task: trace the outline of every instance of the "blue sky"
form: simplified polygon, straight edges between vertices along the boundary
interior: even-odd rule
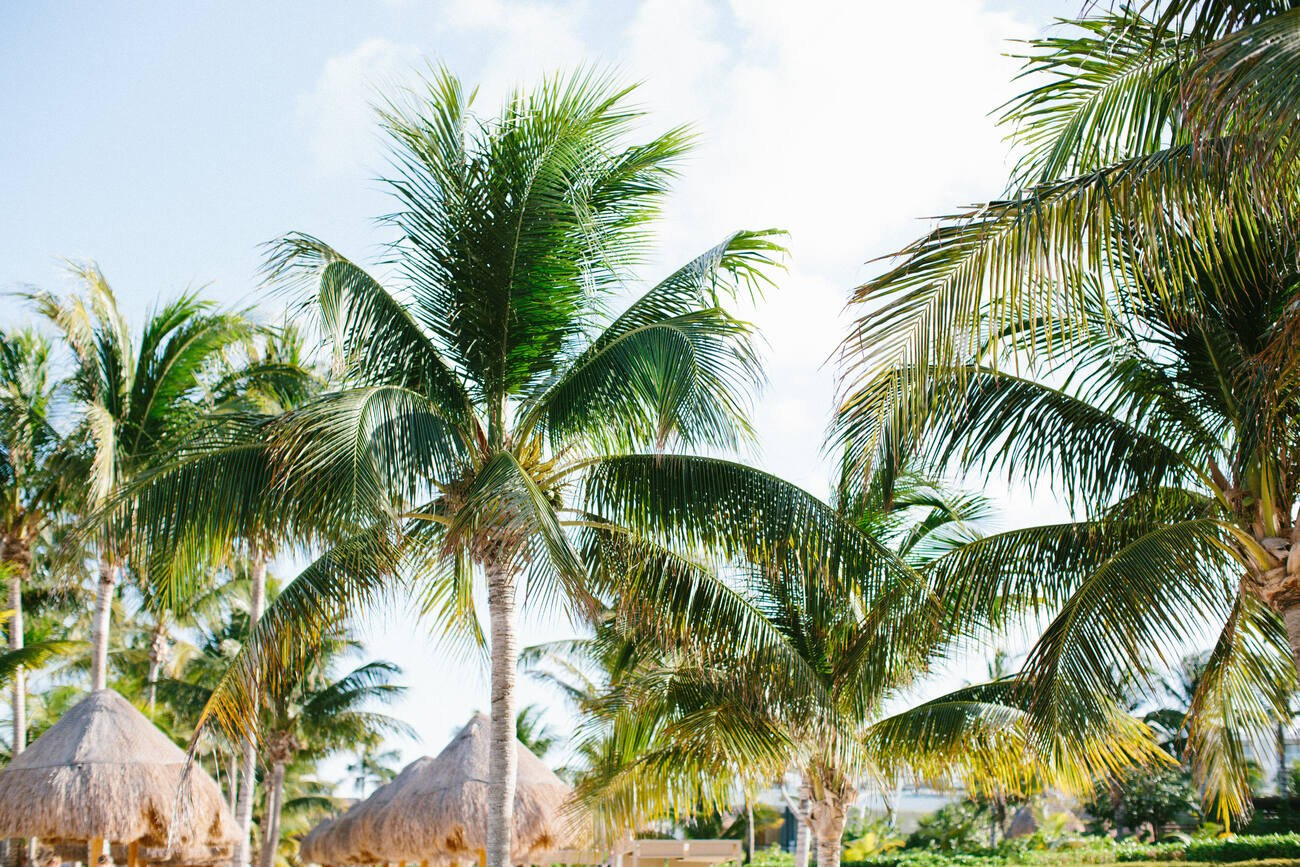
[[[701,139],[666,210],[658,254],[644,275],[651,279],[738,228],[789,228],[791,265],[766,303],[751,313],[767,337],[770,385],[756,413],[762,442],[755,461],[816,491],[826,489],[820,443],[833,396],[833,373],[825,362],[843,329],[840,310],[850,289],[871,273],[869,262],[925,231],[924,217],[998,194],[1006,171],[1006,148],[990,114],[1013,91],[1009,40],[1038,34],[1055,17],[1078,13],[1081,0],[929,0],[915,3],[760,0],[555,1],[357,2],[9,3],[0,8],[0,166],[0,292],[29,285],[68,290],[61,259],[93,259],[101,265],[130,314],[138,318],[158,299],[198,286],[224,304],[257,304],[265,320],[278,320],[278,304],[258,291],[259,245],[293,229],[317,235],[362,262],[373,258],[382,240],[372,220],[389,207],[375,179],[383,170],[383,153],[368,106],[375,93],[399,86],[427,62],[441,62],[482,88],[480,107],[489,112],[509,87],[579,63],[603,64],[644,85],[640,94],[654,126],[692,122]],[[408,757],[439,749],[450,730],[487,702],[483,679],[446,663],[414,625],[398,613],[371,631],[375,651],[405,664],[413,687],[401,711],[425,742],[405,745]],[[1004,524],[1046,520],[1060,508],[1042,492],[1000,491]],[[562,622],[531,623],[531,640],[564,632]],[[5,326],[25,318],[15,302],[4,302]],[[552,700],[544,692],[528,691],[525,700]]]

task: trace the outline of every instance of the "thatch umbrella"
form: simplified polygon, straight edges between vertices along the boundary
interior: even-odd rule
[[[227,853],[236,838],[235,824],[216,783],[199,767],[187,767],[187,755],[125,699],[112,690],[98,690],[83,699],[0,773],[0,837],[34,837],[63,842],[91,841],[93,848],[107,842],[169,851],[171,859],[193,853],[196,861],[218,860],[217,851]]]
[[[440,856],[452,859],[479,859],[485,847],[488,809],[489,717],[477,713],[436,758],[417,760],[392,782],[384,803],[358,816],[357,829],[378,853],[390,860],[422,860]],[[536,854],[573,845],[570,821],[563,809],[571,789],[522,744],[516,741],[518,770],[512,839],[512,861],[526,864]]]

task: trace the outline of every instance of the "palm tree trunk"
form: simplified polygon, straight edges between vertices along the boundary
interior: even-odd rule
[[[239,788],[239,767],[240,755],[232,751],[229,756],[228,762],[227,785],[227,796],[228,806],[232,814],[236,814]]]
[[[1300,672],[1300,600],[1298,603],[1282,609],[1282,617],[1288,637],[1293,657],[1293,662],[1298,672]]]
[[[839,867],[842,847],[842,840],[847,817],[847,803],[842,799],[827,795],[813,803],[810,812],[810,821],[816,833],[818,858],[817,863],[818,867]]]
[[[8,592],[8,608],[13,612],[8,623],[8,647],[14,651],[21,650],[24,645],[24,624],[22,604],[22,589],[29,560],[13,549],[6,539],[4,562],[11,571]],[[16,757],[25,750],[27,725],[26,716],[26,689],[25,670],[19,666],[13,673],[12,686],[12,726],[11,755]]]
[[[242,781],[239,786],[236,814],[236,819],[239,837],[233,862],[234,867],[244,867],[251,863],[251,845],[250,840],[256,768],[256,757],[254,745],[250,739],[243,742],[242,769]],[[266,563],[265,554],[257,547],[252,552],[250,575],[252,584],[249,616],[251,632],[261,619],[265,603],[265,585]]]
[[[1289,783],[1286,764],[1286,752],[1285,725],[1279,721],[1276,727],[1277,786],[1278,796],[1283,802],[1283,808],[1290,799],[1290,795],[1288,789]]]
[[[149,650],[148,687],[148,707],[151,714],[156,710],[156,690],[166,647],[166,628],[165,621],[160,617],[154,628]]]
[[[754,856],[755,842],[754,813],[751,799],[747,795],[746,800],[746,817],[747,825],[746,848],[746,856],[745,863],[752,863]]]
[[[786,799],[787,805],[796,823],[796,837],[793,867],[808,867],[810,854],[812,831],[809,823],[810,795],[807,785],[801,785],[797,802],[782,788],[782,793]]]
[[[515,626],[517,578],[509,563],[489,562],[486,569],[491,639],[491,751],[489,759],[487,845],[485,867],[512,867],[511,841],[516,780],[515,719],[516,710],[515,681],[518,651]]]
[[[262,839],[259,867],[273,867],[279,840],[285,766],[283,762],[275,761],[272,766],[268,792],[265,827]]]
[[[92,623],[92,653],[91,682],[92,690],[101,690],[107,688],[107,661],[112,602],[116,584],[116,565],[110,560],[105,558],[100,560],[96,600]]]

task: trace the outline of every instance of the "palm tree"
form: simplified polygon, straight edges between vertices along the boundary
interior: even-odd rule
[[[1197,774],[1225,822],[1248,804],[1243,742],[1271,731],[1300,659],[1300,533],[1292,518],[1300,483],[1293,456],[1297,442],[1297,250],[1290,226],[1297,187],[1257,185],[1261,171],[1292,171],[1282,151],[1248,166],[1235,145],[1203,141],[1184,98],[1198,59],[1217,32],[1122,8],[1074,24],[1072,34],[1031,44],[1025,73],[1037,85],[1011,104],[1008,117],[1024,155],[1006,199],[950,220],[904,251],[902,262],[856,292],[863,313],[843,346],[847,391],[837,431],[849,448],[848,476],[918,451],[939,464],[1048,482],[1065,496],[1080,520],[999,534],[965,546],[935,564],[936,574],[976,612],[1019,598],[1053,619],[1026,660],[1039,738],[1086,726],[1128,682],[1149,687],[1170,647],[1196,640],[1206,626],[1222,630],[1194,701],[1190,735]],[[1196,3],[1206,14],[1251,4]]]
[[[549,80],[533,93],[511,96],[497,120],[476,119],[460,82],[438,72],[421,92],[382,113],[394,146],[392,273],[400,288],[389,289],[321,241],[295,234],[277,243],[269,265],[273,280],[311,287],[308,304],[331,348],[338,386],[263,431],[278,494],[255,504],[222,484],[186,501],[209,516],[181,515],[175,497],[137,500],[135,525],[149,530],[155,551],[184,541],[187,527],[228,528],[261,508],[326,549],[267,609],[240,667],[214,696],[209,715],[231,731],[250,732],[256,689],[272,689],[305,659],[306,647],[329,623],[402,589],[417,592],[424,612],[475,647],[483,643],[470,592],[477,575],[486,581],[490,623],[493,741],[487,862],[494,867],[508,866],[514,775],[516,616],[525,583],[532,600],[564,599],[579,612],[613,589],[658,596],[665,608],[713,625],[720,640],[761,645],[777,639],[701,560],[751,560],[777,571],[816,561],[826,579],[866,585],[909,571],[806,492],[743,464],[687,453],[693,446],[724,451],[750,439],[747,407],[760,375],[750,329],[721,306],[736,289],[758,290],[779,249],[769,233],[737,233],[612,313],[627,293],[625,277],[644,249],[645,229],[686,142],[679,129],[634,146],[624,144],[641,117],[626,105],[628,93],[589,73]]]
[[[353,745],[355,750],[355,760],[347,765],[346,772],[352,775],[354,790],[358,797],[365,797],[372,785],[377,787],[390,781],[396,776],[400,754],[396,749],[382,749],[382,741],[377,738],[367,738]]]
[[[310,750],[317,755],[352,748],[359,739],[396,732],[409,733],[408,727],[392,718],[368,709],[372,704],[393,702],[405,689],[393,682],[400,669],[387,661],[371,661],[332,679],[330,668],[343,651],[356,648],[356,643],[337,637],[318,646],[318,655],[314,665],[300,672],[295,689],[264,696],[266,719],[262,726],[269,777],[266,787],[260,867],[273,867],[280,840],[281,815],[284,807],[285,772],[300,752]]]
[[[728,653],[712,646],[666,655],[614,654],[633,663],[601,701],[589,703],[602,725],[594,729],[602,759],[578,788],[583,797],[605,821],[618,825],[685,808],[721,809],[751,785],[783,776],[792,761],[799,768],[820,867],[838,865],[848,811],[864,782],[888,785],[906,771],[940,784],[961,780],[971,792],[1019,793],[1036,784],[1086,790],[1097,771],[1152,758],[1157,750],[1145,726],[1112,707],[1109,732],[1090,741],[1061,742],[1041,752],[1027,741],[1021,684],[1013,679],[970,687],[889,713],[884,709],[903,703],[922,675],[959,647],[962,634],[951,619],[917,607],[905,585],[869,596],[822,582],[814,572],[801,582],[755,573],[745,583],[744,596],[776,630],[810,676],[816,692],[772,676],[766,654]],[[952,496],[909,479],[884,499],[878,485],[839,505],[846,517],[924,573],[930,562],[972,535],[972,523],[985,512],[982,499]],[[906,632],[889,624],[894,619],[908,625]]]
[[[213,561],[234,556],[246,569],[249,580],[249,629],[255,627],[264,612],[267,589],[267,565],[286,541],[297,541],[293,530],[272,507],[274,476],[261,431],[319,390],[321,380],[304,357],[302,335],[288,324],[244,342],[244,356],[213,384],[209,411],[196,421],[185,440],[147,473],[142,473],[126,494],[145,498],[141,510],[153,514],[155,536],[161,533],[160,510],[169,510],[170,527],[185,541],[164,546],[136,536],[129,520],[119,524],[151,574],[149,599],[157,613],[156,641],[164,640],[168,605],[185,605],[184,594],[194,592],[189,576],[211,570]],[[244,782],[234,810],[241,834],[234,862],[240,865],[249,863],[256,774],[256,746],[245,739],[240,771]],[[243,510],[219,515],[208,510],[206,502],[215,480],[246,506]]]
[[[65,443],[52,422],[57,387],[50,370],[50,343],[33,331],[0,332],[0,574],[8,583],[8,606],[11,613],[8,622],[10,660],[21,660],[24,641],[22,594],[30,575],[35,542],[61,508],[60,498],[66,493],[65,479],[66,467],[60,468],[59,449]],[[26,680],[21,664],[11,672],[13,717],[12,754],[19,755],[26,745]]]
[[[534,703],[520,709],[516,717],[516,738],[538,757],[543,758],[553,749],[559,740],[558,733],[544,722],[542,708]]]
[[[102,272],[93,265],[73,269],[83,285],[83,295],[62,299],[45,292],[30,296],[38,312],[58,328],[74,356],[73,391],[90,451],[89,506],[102,506],[134,478],[157,463],[187,435],[205,395],[205,379],[228,346],[240,341],[250,333],[248,321],[239,315],[213,312],[210,304],[187,294],[151,313],[138,339],[133,337]],[[105,689],[111,605],[122,567],[123,541],[108,526],[99,536],[99,577],[92,626],[92,689]]]

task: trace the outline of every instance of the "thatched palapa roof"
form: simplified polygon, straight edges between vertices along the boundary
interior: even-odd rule
[[[197,765],[186,770],[186,754],[123,697],[111,690],[99,690],[84,698],[0,773],[0,837],[39,837],[47,840],[80,841],[102,838],[117,843],[137,842],[151,848],[171,847],[172,852],[220,850],[236,840],[236,825],[215,782]]]
[[[488,811],[488,769],[490,750],[490,720],[485,714],[477,714],[436,758],[417,760],[389,785],[383,804],[358,816],[357,830],[377,849],[381,847],[389,860],[422,860],[440,855],[451,858],[476,858],[479,850],[485,848]],[[511,854],[515,863],[527,863],[533,855],[549,850],[565,848],[573,844],[569,817],[563,809],[571,791],[538,757],[516,740],[518,769]]]

